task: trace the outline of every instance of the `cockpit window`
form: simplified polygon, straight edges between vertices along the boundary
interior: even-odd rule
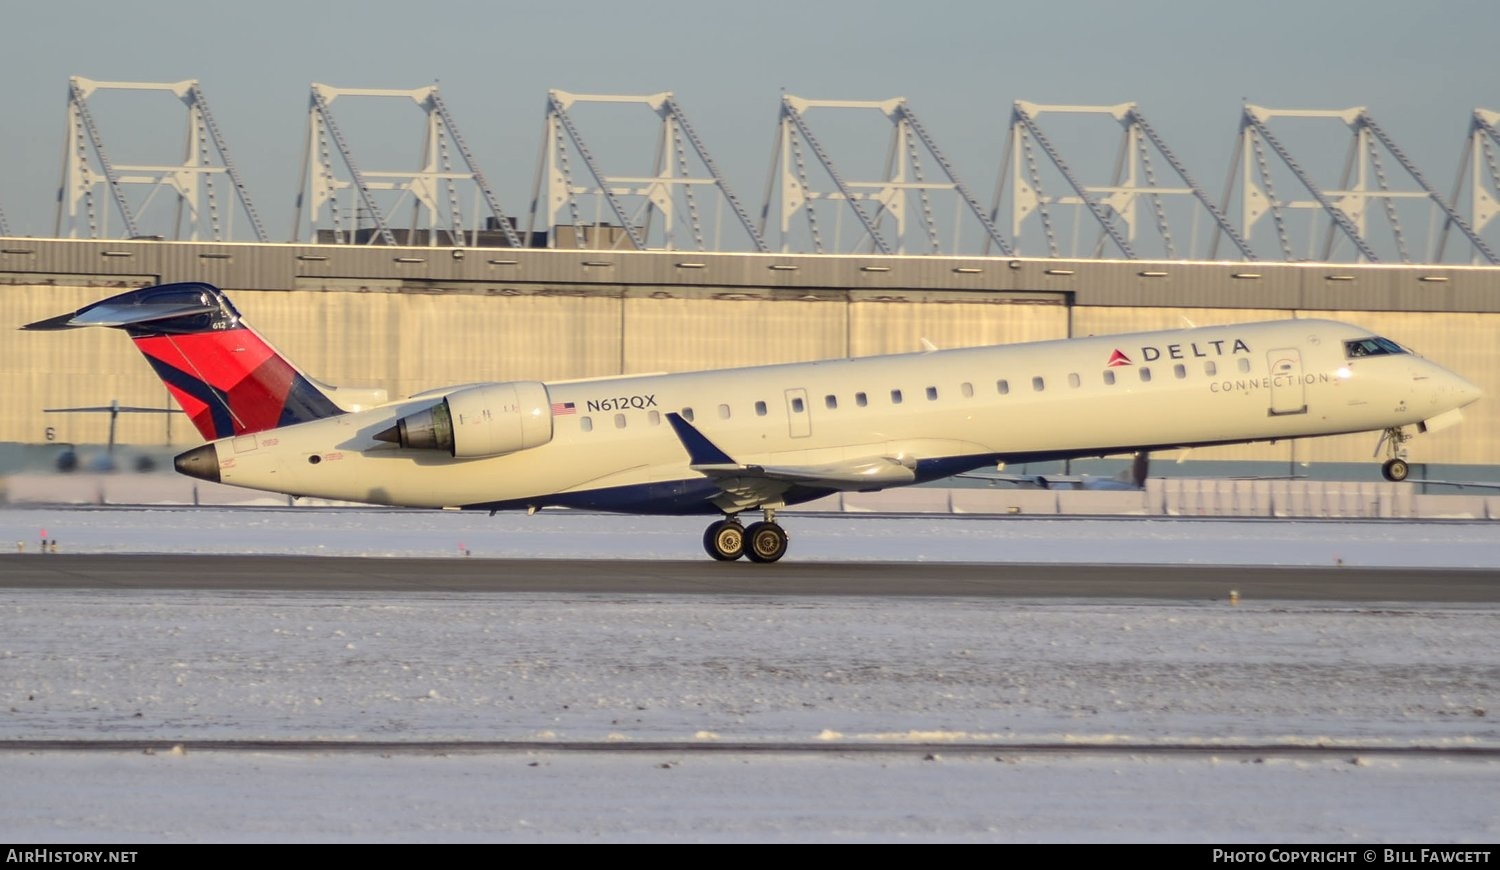
[[[1374,356],[1407,353],[1404,349],[1390,340],[1380,337],[1369,337],[1345,342],[1346,356],[1351,359]]]

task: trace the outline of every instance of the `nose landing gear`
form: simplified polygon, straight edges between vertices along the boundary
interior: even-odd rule
[[[709,555],[718,561],[734,561],[743,556],[756,563],[771,563],[779,560],[787,551],[789,539],[785,531],[775,520],[773,508],[763,507],[764,521],[753,523],[747,528],[741,526],[736,514],[708,525],[704,538],[704,548]]]
[[[1411,472],[1406,458],[1407,454],[1406,444],[1413,436],[1400,426],[1386,429],[1380,441],[1384,446],[1388,457],[1382,466],[1382,474],[1386,480],[1394,482],[1405,481]],[[1376,446],[1378,453],[1380,444]]]

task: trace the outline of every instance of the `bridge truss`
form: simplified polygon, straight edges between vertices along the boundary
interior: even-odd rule
[[[1282,258],[1288,261],[1333,261],[1347,257],[1364,262],[1413,262],[1412,226],[1439,222],[1458,231],[1471,245],[1474,256],[1489,264],[1499,263],[1494,252],[1446,198],[1442,197],[1405,153],[1363,106],[1339,110],[1300,110],[1272,109],[1245,104],[1238,142],[1230,168],[1224,200],[1239,202],[1240,226],[1247,239],[1266,215],[1271,217]],[[1271,124],[1278,121],[1341,122],[1351,133],[1336,180],[1326,184],[1319,182],[1319,169],[1325,173],[1339,163],[1296,155]],[[1430,261],[1435,250],[1418,255]],[[1211,256],[1218,253],[1217,234]]]
[[[307,143],[293,225],[295,237],[302,237],[305,216],[313,231],[325,214],[332,228],[314,239],[340,244],[478,245],[482,231],[496,234],[503,245],[522,246],[514,224],[501,208],[498,197],[463,138],[436,85],[407,90],[389,89],[339,88],[313,82],[310,90]],[[413,102],[424,114],[417,169],[362,169],[351,142],[337,122],[331,104],[343,96]],[[410,205],[410,217],[404,227],[397,224],[394,214]]]
[[[1009,133],[990,214],[998,220],[1004,205],[1009,204],[1010,230],[1018,249],[1034,256],[1104,257],[1178,259],[1201,256],[1200,230],[1206,223],[1233,240],[1242,259],[1253,260],[1258,257],[1134,102],[1107,106],[1047,105],[1018,101],[1013,106]],[[1095,171],[1088,175],[1077,172],[1042,126],[1043,115],[1075,121],[1104,118],[1117,122],[1120,132],[1108,180],[1094,182],[1103,166],[1102,152],[1089,164]],[[1108,136],[1080,135],[1074,141],[1107,143]],[[1150,250],[1142,248],[1148,234],[1153,237]],[[1042,240],[1029,241],[1038,228]]]
[[[1243,104],[1222,196],[1216,199],[1138,105],[1053,105],[1016,101],[1003,143],[968,142],[968,151],[999,156],[992,199],[984,205],[905,98],[859,101],[780,96],[769,174],[758,210],[737,195],[728,173],[673,94],[603,95],[550,90],[524,229],[501,208],[501,188],[520,201],[526,179],[487,177],[435,84],[407,90],[332,87],[314,82],[309,91],[306,141],[290,239],[315,243],[903,255],[1026,256],[1056,258],[1500,264],[1500,111],[1474,109],[1453,188],[1445,196],[1366,108],[1283,109]],[[199,83],[106,82],[73,76],[68,85],[67,127],[53,231],[57,237],[268,241],[268,234]],[[388,120],[361,138],[361,107],[415,104],[422,118],[407,142],[393,144]],[[124,124],[114,107],[123,92],[172,95],[185,111],[185,121],[151,122],[133,110]],[[0,236],[11,232],[0,211]]]
[[[233,237],[234,202],[238,202],[258,242],[269,240],[201,86],[194,79],[172,83],[106,82],[72,76],[69,81],[66,136],[61,181],[53,233],[59,237],[111,238],[121,235],[110,228],[110,213],[99,190],[108,190],[126,239],[153,235],[180,240],[225,240]],[[124,163],[114,160],[89,100],[102,91],[147,93],[162,92],[173,94],[186,108],[186,135],[180,162]],[[172,209],[171,218],[158,217],[163,209]]]

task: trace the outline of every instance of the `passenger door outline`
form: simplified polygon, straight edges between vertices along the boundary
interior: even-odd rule
[[[1306,390],[1303,382],[1300,352],[1296,347],[1271,350],[1268,354],[1270,404],[1268,410],[1268,416],[1287,416],[1307,413]]]

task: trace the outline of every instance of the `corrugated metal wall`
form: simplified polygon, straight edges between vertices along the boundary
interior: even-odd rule
[[[818,290],[966,292],[1000,291],[1066,294],[1078,304],[1092,306],[1171,306],[1340,310],[1470,311],[1500,313],[1500,268],[1455,266],[1123,261],[921,256],[781,255],[680,252],[412,248],[184,242],[11,239],[0,239],[0,279],[43,285],[51,275],[66,285],[143,276],[163,281],[205,280],[225,287],[271,291],[339,286],[373,289],[437,287],[483,293],[500,292],[521,282],[559,287],[619,287],[734,288],[742,292],[799,293]]]

